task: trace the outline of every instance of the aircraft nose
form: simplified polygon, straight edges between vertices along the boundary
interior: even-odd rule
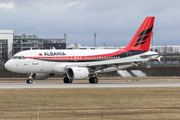
[[[11,61],[9,59],[5,64],[5,68],[10,71],[11,71],[12,67]]]

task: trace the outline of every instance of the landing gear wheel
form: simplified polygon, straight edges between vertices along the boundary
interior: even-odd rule
[[[64,83],[72,83],[73,81],[74,80],[67,78],[69,77],[65,77],[63,80]]]
[[[89,83],[98,83],[98,78],[96,77],[90,77],[89,79]]]
[[[94,77],[93,81],[94,83],[98,83],[98,78],[96,77]]]
[[[32,84],[33,82],[33,80],[32,79],[28,79],[26,80],[27,84]]]
[[[89,83],[93,83],[93,77],[90,77],[89,79]]]

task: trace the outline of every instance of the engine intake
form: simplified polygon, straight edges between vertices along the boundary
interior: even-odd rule
[[[87,68],[79,67],[71,67],[73,68],[69,68],[67,72],[67,77],[70,79],[83,79],[88,77],[89,75],[89,70]]]

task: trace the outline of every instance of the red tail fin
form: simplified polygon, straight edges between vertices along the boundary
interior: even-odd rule
[[[131,40],[129,44],[126,47],[126,49],[132,50],[145,51],[149,51],[149,49],[151,38],[153,27],[155,17],[146,17],[146,18],[139,28],[134,36]]]

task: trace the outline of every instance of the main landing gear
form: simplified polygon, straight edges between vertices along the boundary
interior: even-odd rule
[[[96,77],[90,77],[89,79],[89,83],[98,83],[98,78]],[[69,79],[68,77],[65,77],[63,80],[64,83],[72,83],[73,81],[73,79]]]
[[[98,78],[96,77],[90,77],[89,79],[89,83],[98,83]]]
[[[72,83],[73,81],[74,80],[67,78],[69,77],[65,77],[63,80],[64,83]]]

